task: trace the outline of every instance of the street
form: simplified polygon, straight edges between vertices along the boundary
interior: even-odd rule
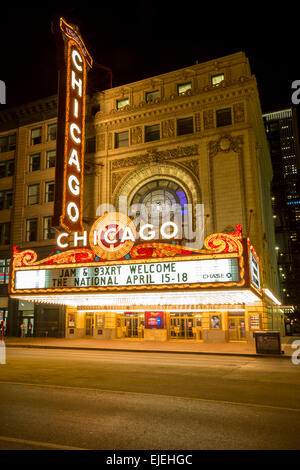
[[[293,365],[289,359],[178,354],[106,351],[85,351],[7,348],[7,363],[0,366],[0,412],[1,418],[0,449],[113,449],[117,450],[192,449],[300,449],[300,365]]]

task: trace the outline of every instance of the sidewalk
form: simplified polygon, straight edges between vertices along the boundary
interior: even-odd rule
[[[134,339],[110,340],[99,340],[91,338],[74,339],[58,338],[18,338],[8,337],[5,342],[7,347],[20,347],[58,349],[91,350],[106,350],[138,352],[152,352],[175,353],[202,354],[245,356],[262,356],[256,354],[255,344],[249,344],[240,342],[222,343],[209,343],[190,341],[177,341],[157,342]],[[300,340],[299,336],[291,336],[282,338],[281,350],[285,352],[280,356],[270,356],[273,357],[290,357],[294,350],[290,344],[295,340]]]

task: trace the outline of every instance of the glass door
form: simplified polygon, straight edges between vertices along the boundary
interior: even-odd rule
[[[86,317],[86,335],[89,336],[93,336],[94,322],[94,314],[87,314]]]
[[[184,340],[195,339],[199,340],[202,336],[202,331],[201,318],[193,316],[195,314],[181,313],[171,313],[169,317],[168,328],[168,335],[169,339],[179,339]]]
[[[128,331],[127,329],[128,335],[128,337],[138,337],[138,318],[134,316],[131,316],[126,319],[126,320]]]
[[[26,337],[32,337],[34,333],[34,316],[32,315],[27,315],[24,313],[23,313],[20,326],[21,330],[21,336]]]
[[[228,320],[229,341],[245,341],[246,339],[245,323],[245,319],[243,316],[235,317],[230,316],[229,315]]]
[[[183,317],[184,325],[184,339],[194,339],[194,327],[195,319],[192,317],[185,317],[187,316]]]
[[[143,338],[144,336],[144,314],[140,314],[136,313],[126,314],[125,312],[125,314],[119,317],[119,321],[122,331],[122,333],[123,337],[132,338]]]

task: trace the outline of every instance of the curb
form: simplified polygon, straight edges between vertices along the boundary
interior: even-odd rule
[[[65,346],[43,345],[30,345],[16,344],[10,343],[5,345],[8,348],[20,348],[43,349],[59,349],[66,350],[89,351],[96,351],[129,352],[138,353],[177,354],[201,355],[224,356],[248,357],[261,358],[270,358],[285,359],[289,359],[292,357],[283,354],[279,355],[268,354],[248,353],[221,352],[190,351],[183,351],[167,350],[133,349],[111,348],[99,348],[87,347]]]

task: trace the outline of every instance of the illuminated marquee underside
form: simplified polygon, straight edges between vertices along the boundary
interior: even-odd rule
[[[126,309],[133,306],[142,306],[146,309],[147,306],[159,306],[166,309],[171,306],[185,306],[185,307],[209,305],[233,305],[237,304],[242,305],[252,305],[261,300],[259,296],[254,293],[249,289],[223,290],[217,291],[205,290],[201,291],[161,292],[134,293],[94,294],[85,295],[81,294],[47,295],[13,295],[10,297],[35,302],[62,305],[67,305],[76,307],[80,306],[84,309],[83,307],[95,306],[104,308],[102,310]]]

